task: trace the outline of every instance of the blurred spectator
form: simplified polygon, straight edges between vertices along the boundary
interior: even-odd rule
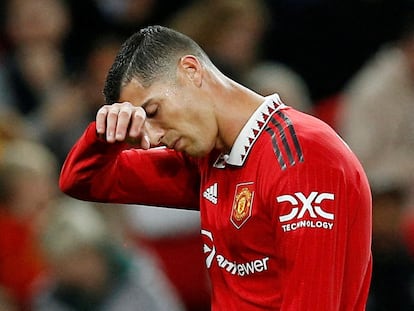
[[[48,93],[44,100],[43,106],[38,115],[40,120],[42,120],[40,138],[57,156],[61,165],[70,148],[79,136],[85,125],[94,120],[97,108],[101,106],[103,102],[102,90],[104,81],[107,73],[120,46],[120,41],[114,36],[106,35],[100,36],[93,41],[91,49],[84,60],[84,66],[73,81],[69,81],[56,88]]]
[[[339,120],[340,131],[344,138],[359,157],[368,175],[373,192],[373,244],[374,264],[369,311],[396,310],[414,310],[414,296],[412,290],[414,283],[414,258],[408,250],[410,246],[404,238],[404,229],[413,218],[405,220],[402,227],[401,219],[407,216],[406,209],[413,205],[414,173],[414,50],[414,16],[411,10],[400,38],[381,47],[353,78],[343,91]]]
[[[377,49],[380,44],[395,37],[401,16],[407,9],[405,4],[413,0],[354,0],[350,1],[324,0],[267,0],[274,17],[271,33],[266,39],[268,53],[272,53],[278,60],[288,64],[300,73],[308,84],[314,104],[317,105],[319,101],[332,97],[342,90],[344,84],[370,55]]]
[[[374,208],[373,217],[373,254],[374,258],[373,267],[373,274],[367,311],[385,311],[392,310],[405,311],[414,310],[414,272],[413,233],[412,229],[414,224],[412,214],[408,219],[407,201],[407,197],[400,187],[392,187],[373,192],[373,204]]]
[[[65,49],[71,65],[76,72],[81,71],[84,66],[84,62],[93,46],[96,38],[105,34],[114,33],[119,40],[123,41],[132,33],[142,26],[150,24],[162,24],[167,17],[175,10],[191,0],[176,0],[172,1],[154,0],[89,0],[75,1],[65,1],[70,8],[71,16],[73,21],[71,30],[65,43]]]
[[[328,124],[338,132],[340,131],[340,127],[339,123],[341,122],[340,117],[342,106],[342,96],[341,92],[336,93],[338,94],[334,94],[323,99],[319,100],[314,103],[312,111],[314,115],[322,120]]]
[[[267,59],[263,59],[264,38],[270,28],[271,16],[265,1],[251,0],[230,0],[226,1],[208,0],[199,0],[193,2],[170,19],[170,26],[188,35],[197,41],[204,48],[220,69],[228,75],[264,95],[280,91],[281,98],[287,104],[308,112],[311,105],[310,95],[305,82],[299,75],[286,65]]]
[[[132,33],[143,26],[151,24],[162,24],[169,15],[176,10],[181,8],[185,4],[192,1],[190,0],[162,1],[161,0],[93,0],[110,28],[115,31],[120,35],[123,36],[122,41]]]
[[[3,288],[0,287],[0,311],[18,311],[18,308],[14,302]]]
[[[259,93],[265,95],[269,95],[277,92],[284,101],[286,103],[304,112],[312,112],[312,104],[308,88],[302,77],[286,65],[278,62],[263,61],[252,69],[246,76],[246,84]]]
[[[61,84],[66,78],[67,68],[62,49],[63,41],[70,27],[70,20],[64,0],[7,0],[6,9],[5,34],[10,42],[9,47],[4,56],[4,60],[0,65],[1,86],[0,90],[7,90],[7,102],[2,99],[1,105],[13,109],[30,121],[32,126],[27,132],[35,137],[42,122],[36,119],[38,111],[42,106],[43,101],[49,92]]]
[[[84,69],[80,74],[80,79],[84,94],[84,98],[88,99],[87,107],[88,119],[95,119],[96,110],[103,104],[103,96],[102,91],[106,76],[122,43],[115,35],[104,34],[94,39],[93,45],[85,60],[85,65]]]
[[[184,310],[173,289],[166,279],[157,265],[156,260],[142,249],[124,248],[113,236],[101,214],[93,207],[92,203],[82,202],[67,197],[57,202],[43,234],[43,244],[46,256],[51,266],[51,281],[38,296],[34,303],[33,311],[91,311],[95,310],[116,311],[136,311],[141,310],[162,311],[180,311]]]
[[[169,23],[171,27],[188,35],[197,41],[203,47],[218,66],[227,74],[237,79],[242,78],[258,60],[262,47],[261,43],[268,24],[270,20],[269,14],[263,1],[242,0],[230,0],[226,1],[210,0],[198,0],[190,3],[190,5],[173,15]]]
[[[52,199],[57,195],[57,166],[54,156],[43,145],[20,139],[8,140],[4,145],[0,159],[0,226],[1,230],[0,239],[0,285],[21,310],[28,310],[29,303],[36,290],[38,284],[44,275],[46,266],[39,244],[38,236],[48,212],[47,207]]]
[[[1,159],[4,147],[6,148],[7,143],[17,139],[22,139],[25,137],[24,128],[24,120],[20,116],[20,115],[12,111],[9,111],[2,108],[0,103],[0,159]]]
[[[341,132],[346,140],[362,161],[374,189],[386,188],[390,185],[402,187],[406,191],[411,190],[414,180],[414,163],[413,158],[414,148],[414,20],[412,15],[399,41],[391,42],[380,49],[355,76],[344,91],[341,115]]]

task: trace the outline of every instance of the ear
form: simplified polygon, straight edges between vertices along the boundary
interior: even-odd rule
[[[190,55],[186,55],[182,57],[181,56],[179,63],[179,72],[186,78],[197,86],[200,87],[202,83],[202,78],[203,68],[199,60],[196,56]]]

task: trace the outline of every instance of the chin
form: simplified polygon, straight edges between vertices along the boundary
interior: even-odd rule
[[[192,157],[198,157],[198,158],[206,156],[209,152],[209,151],[202,149],[190,149],[188,150],[183,150],[185,151],[183,152]]]

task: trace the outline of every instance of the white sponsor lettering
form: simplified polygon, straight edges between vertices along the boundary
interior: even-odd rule
[[[320,221],[305,220],[301,220],[301,221],[289,223],[281,226],[284,232],[292,231],[296,230],[300,228],[321,228],[330,230],[332,229],[334,224],[330,222]]]
[[[216,253],[215,247],[214,246],[212,242],[211,245],[212,246],[210,246],[206,244],[203,245],[203,250],[205,254],[208,253],[208,255],[206,258],[206,264],[207,268],[210,268],[213,260]],[[201,234],[209,238],[210,241],[213,242],[213,240],[212,233],[206,230],[201,230]]]
[[[291,211],[287,214],[279,216],[280,223],[290,222],[281,226],[284,232],[293,231],[302,228],[320,228],[328,230],[332,230],[334,224],[332,221],[336,218],[334,214],[322,209],[321,204],[324,200],[334,201],[335,196],[331,193],[320,193],[313,191],[306,197],[302,192],[297,192],[293,195],[283,195],[276,197],[277,203],[288,202],[292,207]],[[315,220],[307,220],[301,219],[306,215]],[[316,220],[321,219],[323,220]]]
[[[228,272],[234,275],[244,276],[258,272],[262,272],[268,269],[267,263],[270,257],[265,257],[261,259],[257,259],[246,263],[242,263],[232,262],[228,260],[222,255],[217,255],[216,258],[219,267],[224,269]]]
[[[219,254],[216,255],[216,251],[215,246],[211,243],[207,243],[210,245],[205,244],[203,245],[204,253],[208,254],[206,258],[206,264],[207,268],[211,268],[213,259],[216,258],[217,263],[220,268],[233,275],[244,276],[250,275],[255,273],[259,273],[268,270],[268,265],[269,257],[265,257],[260,259],[255,259],[251,261],[244,263],[238,263],[234,261],[231,261],[224,257],[223,255]],[[206,230],[201,230],[202,235],[206,236],[209,241],[213,242],[213,238],[212,233]]]

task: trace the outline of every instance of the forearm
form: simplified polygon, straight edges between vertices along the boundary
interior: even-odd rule
[[[97,137],[94,123],[92,123],[70,152],[63,166],[59,184],[62,191],[69,195],[82,200],[119,203],[128,203],[198,209],[198,191],[199,177],[195,169],[188,170],[182,168],[191,164],[171,150],[149,150],[127,149],[128,145],[121,143],[107,143]]]

